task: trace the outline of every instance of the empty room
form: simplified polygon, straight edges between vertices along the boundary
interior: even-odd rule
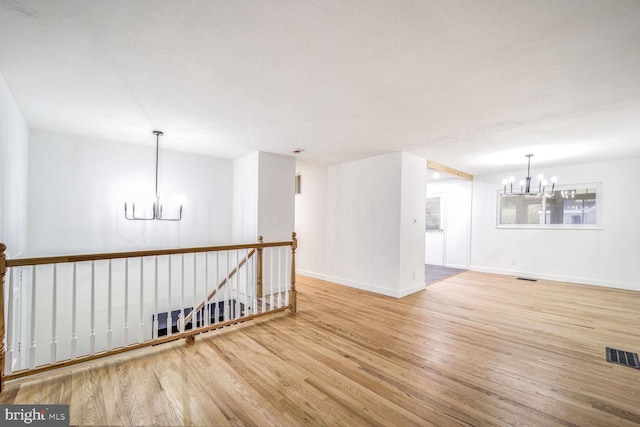
[[[2,425],[395,426],[417,425],[578,426],[640,425],[640,227],[632,189],[640,176],[640,2],[635,0],[483,1],[158,1],[0,0],[0,417]]]

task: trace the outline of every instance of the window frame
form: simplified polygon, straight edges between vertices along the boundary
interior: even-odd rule
[[[432,197],[427,197],[426,211],[425,220],[425,231],[428,232],[438,231],[442,230],[442,196],[434,196]],[[438,199],[437,213],[429,213],[429,199]],[[430,226],[429,221],[429,216],[437,218],[437,223]]]
[[[595,188],[596,192],[596,224],[500,224],[501,210],[501,200],[504,190],[499,188],[496,192],[496,212],[495,227],[499,229],[537,229],[590,230],[602,230],[602,210],[602,182],[586,182],[588,183],[568,184],[556,185],[555,191],[572,190],[587,188]]]

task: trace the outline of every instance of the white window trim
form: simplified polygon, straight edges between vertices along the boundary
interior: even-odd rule
[[[556,185],[556,191],[569,190],[579,188],[596,188],[596,213],[597,223],[580,225],[572,224],[500,224],[500,204],[501,195],[504,190],[499,188],[496,192],[496,223],[495,228],[500,229],[533,229],[538,230],[542,229],[557,230],[604,230],[602,219],[602,182],[590,182],[586,183]]]

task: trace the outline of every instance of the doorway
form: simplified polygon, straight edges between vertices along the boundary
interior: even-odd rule
[[[445,210],[445,199],[443,194],[432,194],[427,198],[426,207],[426,219],[425,242],[425,264],[444,267],[445,263],[445,228],[446,224],[442,220],[446,217]]]
[[[470,263],[471,237],[471,214],[473,185],[471,176],[458,171],[458,173],[445,173],[444,169],[453,170],[444,166],[436,164],[440,168],[439,172],[429,173],[427,178],[426,199],[425,260],[425,283],[429,284],[458,273],[468,270]],[[431,161],[427,165],[436,163]]]

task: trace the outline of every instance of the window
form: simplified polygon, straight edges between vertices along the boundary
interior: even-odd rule
[[[572,185],[565,185],[551,193],[544,195],[531,194],[529,195],[505,193],[501,190],[498,195],[498,227],[506,227],[539,228],[543,227],[556,228],[593,228],[599,226],[600,216],[599,210],[600,206],[599,200],[601,196],[600,184]]]
[[[432,197],[427,199],[426,210],[426,230],[440,230],[440,197]]]

